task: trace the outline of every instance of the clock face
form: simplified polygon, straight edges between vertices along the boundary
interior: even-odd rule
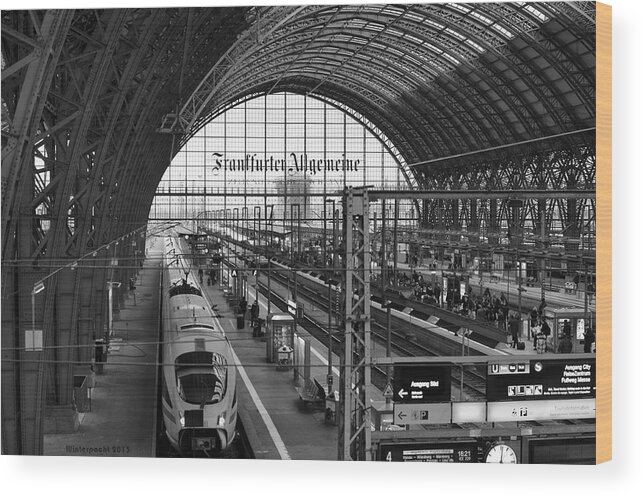
[[[509,446],[505,444],[497,444],[488,450],[485,460],[488,463],[510,463],[515,464],[517,463],[517,459],[515,451]]]

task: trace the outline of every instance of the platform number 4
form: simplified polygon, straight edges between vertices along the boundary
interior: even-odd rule
[[[386,461],[391,462],[392,460],[392,452],[390,451],[388,451],[386,457]]]

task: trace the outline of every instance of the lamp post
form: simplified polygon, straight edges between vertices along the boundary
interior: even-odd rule
[[[290,258],[293,263],[295,259],[295,250],[294,235],[295,227],[294,223],[295,215],[295,204],[293,203],[291,204],[290,221]]]
[[[331,394],[333,382],[332,363],[332,293],[330,281],[330,272],[328,269],[328,259],[326,251],[326,234],[324,236],[324,262],[326,269],[326,280],[328,288],[328,354],[327,359],[328,363],[327,370],[327,380],[328,394]],[[335,199],[326,199],[324,206],[324,232],[326,233],[326,222],[327,218],[326,211],[326,203],[332,203],[333,214],[335,210]],[[333,233],[334,231],[334,213],[333,215]],[[335,250],[335,246],[333,246],[333,254]]]
[[[234,287],[234,291],[235,297],[239,297],[241,292],[239,286],[239,277],[235,277],[233,283]],[[234,206],[233,211],[233,218],[235,225],[239,220],[239,208]],[[236,245],[237,238],[236,233],[234,226],[231,226],[231,231],[230,231],[232,239]],[[235,245],[234,254],[234,266],[236,269],[238,264],[237,257],[237,251]],[[237,272],[238,275],[238,269]]]
[[[242,209],[242,236],[246,236],[245,243],[242,242],[244,241],[243,237],[240,237],[239,241],[243,243],[243,261],[245,267],[246,265],[246,245],[247,241],[248,237],[248,207],[244,206]],[[242,277],[242,293],[245,299],[248,300],[247,277],[247,273],[244,269]]]
[[[31,305],[32,321],[32,325],[31,329],[35,331],[35,295],[43,291],[45,288],[43,281],[39,281],[35,283],[31,292]]]
[[[258,255],[256,259],[256,263],[257,269],[259,269],[261,257],[261,236],[260,232],[261,228],[261,206],[254,206],[255,230],[255,250]],[[255,299],[258,303],[259,299],[259,293],[258,288],[259,284],[258,279],[258,271],[255,280]]]
[[[113,330],[113,314],[112,316],[113,308],[113,287],[119,288],[121,286],[121,282],[107,281],[108,293],[108,338],[112,338],[114,333]]]
[[[269,228],[269,222],[270,224],[270,231],[272,231],[273,226],[271,220],[273,209],[273,205],[270,205],[271,216],[269,218],[268,211],[268,205],[265,205],[264,212],[265,210],[265,224],[266,232],[266,255],[268,260],[267,281],[267,313],[270,314],[271,312],[271,253],[269,249],[272,243],[272,234],[268,234]]]

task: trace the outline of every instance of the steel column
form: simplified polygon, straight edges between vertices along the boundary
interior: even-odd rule
[[[369,210],[367,190],[348,187],[344,192],[344,232],[345,254],[344,291],[345,303],[344,326],[344,351],[340,375],[339,436],[339,460],[371,461],[370,398],[369,389],[371,384],[370,355],[370,279]]]

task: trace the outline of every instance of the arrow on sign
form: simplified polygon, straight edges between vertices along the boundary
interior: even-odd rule
[[[407,414],[403,411],[400,411],[398,415],[398,416],[402,421],[405,417],[406,419]]]
[[[232,274],[231,273],[232,277],[237,277],[238,275],[236,269],[233,269]]]
[[[404,398],[407,394],[408,396],[408,392],[403,389],[400,389],[400,391],[398,391],[398,396],[399,394],[400,398]]]

